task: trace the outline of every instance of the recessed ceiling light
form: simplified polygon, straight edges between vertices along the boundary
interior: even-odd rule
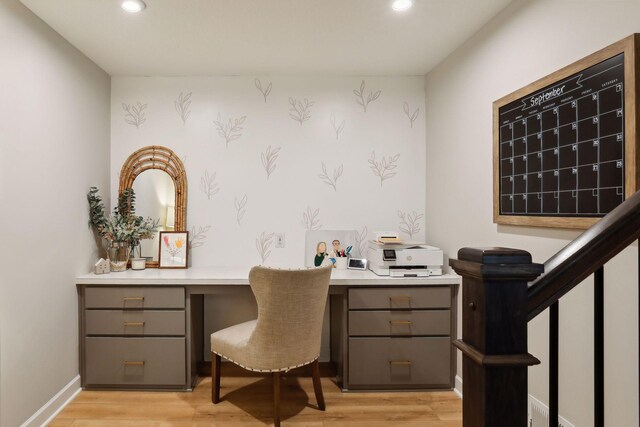
[[[121,8],[125,11],[129,13],[137,13],[145,9],[146,5],[142,0],[126,0],[121,2]]]
[[[402,12],[400,11],[405,11],[411,8],[413,4],[413,0],[394,0],[392,4],[392,9],[395,11]]]

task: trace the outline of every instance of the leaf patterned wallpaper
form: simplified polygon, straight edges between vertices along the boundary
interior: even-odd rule
[[[398,230],[404,239],[424,242],[425,180],[425,164],[424,79],[419,77],[230,76],[226,77],[112,77],[111,143],[112,201],[116,198],[120,168],[131,152],[147,145],[163,145],[175,151],[184,162],[188,180],[187,226],[190,232],[191,266],[249,266],[262,263],[275,266],[298,267],[304,265],[304,240],[306,230],[331,229],[357,229],[357,248],[362,251],[376,230]],[[276,233],[285,233],[286,248],[275,248]]]

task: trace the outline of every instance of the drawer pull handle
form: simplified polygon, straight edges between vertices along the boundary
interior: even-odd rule
[[[412,361],[408,360],[393,360],[388,362],[392,365],[412,365]]]
[[[394,324],[412,325],[412,321],[408,320],[390,320],[389,323],[393,325]]]
[[[124,325],[125,327],[130,326],[139,326],[141,327],[145,325],[145,322],[124,322]]]
[[[127,366],[144,366],[145,362],[143,361],[124,361],[124,365]]]
[[[411,297],[409,296],[390,296],[389,298],[391,301],[396,300],[403,300],[410,301],[411,299]]]
[[[144,297],[124,297],[123,300],[126,301],[144,301]]]

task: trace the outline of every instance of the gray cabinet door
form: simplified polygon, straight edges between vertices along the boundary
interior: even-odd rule
[[[451,304],[451,291],[449,286],[433,286],[432,287],[412,288],[407,287],[367,288],[363,289],[353,288],[349,290],[349,309],[411,309],[434,308],[450,308]]]
[[[140,309],[168,308],[181,309],[185,308],[185,288],[173,287],[95,287],[87,287],[85,291],[85,308]]]
[[[86,385],[114,385],[177,386],[186,384],[186,347],[185,338],[126,338],[104,337],[86,337],[85,341]]]
[[[411,311],[404,310],[390,311],[349,311],[349,336],[417,336],[415,335],[430,336],[437,335],[444,336],[449,336],[450,332],[450,328],[451,314],[450,310],[433,310]]]
[[[450,380],[451,341],[449,337],[424,337],[394,338],[349,338],[349,387],[365,386],[369,388],[407,388],[436,388],[451,387]]]
[[[152,310],[85,310],[86,335],[144,335],[184,336],[186,319],[184,310],[175,311],[171,310],[156,311]]]

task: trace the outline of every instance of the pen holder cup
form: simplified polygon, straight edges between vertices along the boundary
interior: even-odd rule
[[[336,262],[335,264],[336,268],[342,270],[346,270],[348,265],[348,258],[346,257],[338,257],[337,259],[336,257]]]

